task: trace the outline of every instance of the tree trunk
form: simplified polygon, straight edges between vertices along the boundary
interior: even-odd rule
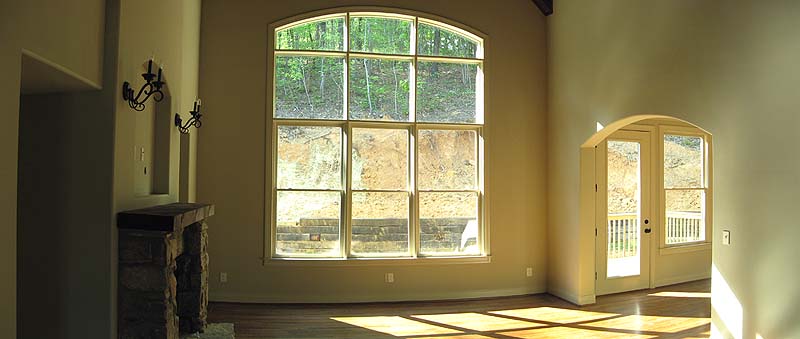
[[[398,113],[398,100],[399,84],[397,70],[397,66],[399,62],[395,61],[394,61],[392,66],[392,70],[393,72],[395,85],[394,88],[394,110],[396,116]]]
[[[369,111],[371,115],[373,111],[373,104],[371,98],[370,84],[369,75],[369,71],[367,59],[363,59],[362,58],[364,67],[365,73],[366,87],[366,91],[369,107]]]
[[[326,22],[321,22],[317,27],[318,46],[320,50],[324,49],[324,39],[325,41],[327,27]],[[326,74],[325,71],[326,59],[321,57],[320,82],[319,88],[320,90],[320,97],[325,98],[325,78]]]
[[[314,109],[313,104],[312,102],[307,84],[306,77],[305,66],[301,64],[300,66],[302,77],[302,82],[305,92],[305,96],[306,94],[308,104],[312,112]]]
[[[441,39],[440,28],[439,30],[438,28],[434,30],[434,38],[433,55],[438,56],[440,55]],[[433,63],[432,66],[432,76],[437,77],[438,77],[438,72],[439,70],[438,63]]]
[[[372,114],[373,110],[373,104],[371,99],[370,84],[369,75],[369,71],[367,59],[363,59],[365,73],[366,89],[370,115]],[[369,51],[368,40],[368,34],[370,27],[368,21],[365,21],[366,26],[364,30],[364,46],[366,51]]]

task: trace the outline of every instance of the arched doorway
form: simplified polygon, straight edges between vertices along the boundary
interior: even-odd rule
[[[581,185],[581,229],[595,232],[594,265],[587,263],[586,267],[594,267],[595,295],[600,295],[668,285],[710,277],[711,258],[712,198],[712,142],[710,133],[695,125],[673,117],[658,115],[635,115],[615,122],[600,130],[581,146],[581,170],[582,182],[593,182],[595,185]]]

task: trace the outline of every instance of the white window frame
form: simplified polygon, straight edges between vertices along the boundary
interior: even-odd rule
[[[446,19],[405,10],[370,7],[357,7],[350,10],[320,11],[276,22],[269,27],[268,51],[267,62],[272,75],[267,82],[268,93],[273,96],[268,112],[267,123],[272,135],[267,140],[267,161],[271,176],[267,189],[266,240],[264,263],[305,262],[312,265],[316,262],[340,262],[346,265],[353,262],[406,263],[439,263],[446,262],[469,263],[482,263],[490,261],[488,224],[486,214],[486,178],[484,100],[485,68],[484,50],[487,37],[473,33],[457,24]],[[334,126],[342,128],[342,185],[341,192],[340,237],[340,252],[338,257],[304,256],[281,256],[276,253],[277,231],[276,217],[277,203],[277,128],[284,125],[295,126]],[[409,194],[409,251],[407,256],[359,256],[351,253],[351,209],[353,192],[374,191],[370,190],[352,190],[351,185],[352,164],[351,160],[352,128],[381,128],[404,129],[408,131],[409,171],[407,190],[400,190]],[[444,190],[448,192],[473,192],[477,194],[478,254],[424,255],[420,253],[419,192],[438,192],[442,190],[419,190],[417,186],[417,148],[416,137],[420,129],[447,130],[467,130],[476,132],[477,181],[475,190]],[[275,117],[275,60],[278,55],[335,56],[344,58],[344,84],[343,95],[345,120],[287,119]],[[351,56],[410,61],[412,66],[409,75],[409,121],[402,122],[349,119],[349,69]],[[476,123],[444,123],[416,122],[416,66],[419,61],[429,61],[478,65],[476,88]],[[351,15],[411,20],[410,55],[405,55],[353,52],[349,50],[349,28]],[[339,17],[344,18],[344,51],[314,51],[276,50],[276,31],[311,22]],[[417,55],[416,30],[418,23],[435,26],[466,37],[477,42],[476,58],[464,58]],[[296,191],[315,191],[302,189]]]
[[[660,125],[658,129],[658,152],[659,158],[658,175],[659,181],[658,188],[659,194],[660,238],[659,246],[662,254],[677,253],[696,250],[702,250],[710,247],[713,234],[713,188],[712,139],[711,135],[696,128],[680,126]],[[664,168],[665,164],[664,139],[665,135],[673,135],[695,137],[700,137],[703,141],[703,179],[701,188],[670,188],[676,190],[696,190],[704,192],[704,204],[703,208],[704,220],[704,240],[700,241],[671,244],[667,244],[666,191],[671,189],[665,187]]]

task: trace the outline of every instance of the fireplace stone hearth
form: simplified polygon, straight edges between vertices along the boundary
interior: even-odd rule
[[[119,338],[126,339],[141,338],[164,339],[178,339],[180,334],[202,332],[206,325],[208,294],[207,226],[205,219],[214,214],[214,206],[209,204],[195,204],[175,203],[119,213],[117,219],[119,231],[118,286],[118,312]]]

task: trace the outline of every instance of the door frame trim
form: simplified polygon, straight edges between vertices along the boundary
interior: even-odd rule
[[[653,180],[655,180],[657,163],[658,164],[656,144],[658,135],[656,126],[631,124],[611,133],[594,148],[595,157],[594,176],[596,187],[594,194],[594,222],[596,231],[595,236],[595,247],[594,258],[595,278],[594,285],[595,295],[603,295],[624,292],[629,290],[618,291],[614,290],[600,294],[599,291],[601,259],[598,253],[601,247],[605,249],[605,244],[599,244],[600,229],[607,224],[607,206],[601,206],[608,201],[600,196],[600,191],[606,192],[607,180],[607,152],[606,147],[599,147],[619,132],[631,132],[648,133],[643,139],[647,141],[647,154],[648,168],[643,170],[642,175],[648,178],[641,183],[642,187],[647,186],[647,197],[641,197],[648,200],[645,207],[648,211],[642,210],[644,216],[651,221],[650,226],[652,231],[647,239],[648,243],[647,250],[647,271],[646,288],[655,288],[655,271],[657,248],[654,239],[659,238],[658,227],[660,223],[656,207],[658,191],[653,187]],[[640,239],[644,240],[641,230],[644,226],[640,223]],[[624,279],[624,277],[616,277],[611,279]],[[601,257],[607,261],[607,256]]]

